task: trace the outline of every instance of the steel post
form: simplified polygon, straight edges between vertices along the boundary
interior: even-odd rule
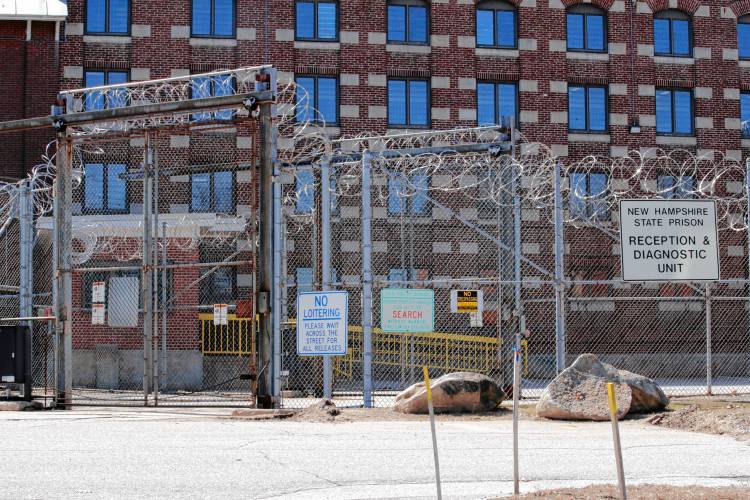
[[[554,176],[554,201],[555,265],[555,307],[556,357],[556,371],[559,373],[566,368],[566,350],[564,288],[564,247],[562,191],[561,168],[559,160],[555,165]]]
[[[283,243],[285,236],[282,211],[282,185],[279,179],[281,173],[278,163],[274,163],[274,176],[277,181],[273,185],[273,257],[273,285],[273,344],[272,348],[273,356],[273,394],[277,402],[281,402],[281,375],[282,363],[281,359],[282,345],[282,335],[281,326],[283,321],[282,314],[284,301],[284,292],[285,288],[281,278],[285,275],[282,271],[282,264],[284,253],[284,247]]]
[[[363,351],[363,401],[366,408],[372,407],[372,360],[373,300],[372,248],[372,226],[371,181],[371,171],[372,153],[366,149],[362,157],[362,180],[361,184],[362,194],[362,268],[363,282],[362,305]]]
[[[141,290],[143,309],[143,344],[144,366],[143,378],[144,406],[148,406],[148,397],[151,389],[152,365],[153,330],[153,281],[152,259],[153,255],[152,234],[152,176],[152,154],[150,136],[146,133],[143,159],[144,167],[143,190],[143,216]]]
[[[331,267],[331,197],[330,164],[328,159],[324,158],[321,164],[321,239],[322,287],[325,292],[331,289],[331,280],[332,276]],[[332,396],[332,383],[331,356],[326,356],[323,356],[323,397],[329,400]]]
[[[167,222],[162,222],[162,248],[161,259],[162,265],[161,276],[162,282],[161,297],[162,301],[161,316],[161,332],[159,336],[161,345],[160,354],[159,372],[160,387],[166,388],[167,364],[167,339],[168,317],[167,292],[167,253],[168,249],[167,232]]]
[[[152,355],[151,364],[151,374],[154,397],[154,405],[158,405],[158,399],[160,387],[160,372],[159,362],[161,358],[159,336],[160,338],[159,317],[160,310],[159,305],[159,272],[155,269],[159,261],[159,204],[160,196],[159,192],[160,186],[158,144],[156,138],[152,144],[152,174],[153,196],[152,238],[152,254],[151,259],[152,265],[152,336],[151,351]]]
[[[712,395],[712,312],[711,289],[710,283],[706,283],[705,288],[705,310],[706,332],[706,391],[707,395]]]
[[[746,161],[745,189],[746,201],[746,222],[747,230],[746,228],[747,245],[746,249],[748,262],[748,272],[747,277],[748,281],[745,288],[746,293],[746,297],[748,297],[747,311],[746,313],[747,319],[748,337],[750,337],[750,157]],[[750,350],[747,354],[747,368],[750,373]]]
[[[19,278],[19,317],[33,317],[33,251],[34,239],[33,216],[33,195],[30,185],[30,181],[24,181],[19,185],[18,204],[18,215],[20,227]],[[25,355],[26,359],[25,370],[24,397],[27,401],[31,401],[33,384],[32,361],[33,321],[27,321],[23,323],[27,330],[27,338]]]

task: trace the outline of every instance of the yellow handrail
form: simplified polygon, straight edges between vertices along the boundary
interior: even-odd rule
[[[201,337],[200,341],[201,351],[204,355],[218,355],[255,356],[255,338],[253,337],[252,318],[237,318],[236,314],[227,314],[227,325],[213,325],[213,313],[201,313],[199,316]]]

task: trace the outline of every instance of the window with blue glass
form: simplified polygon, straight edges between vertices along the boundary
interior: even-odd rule
[[[654,15],[654,55],[679,56],[690,56],[692,52],[691,43],[691,25],[689,16],[681,11],[673,10],[660,11]]]
[[[314,290],[314,277],[313,268],[309,267],[297,267],[296,270],[296,278],[297,292],[299,293],[310,292]]]
[[[234,174],[230,171],[221,171],[219,172],[212,172],[196,173],[191,175],[191,200],[190,209],[192,212],[229,214],[234,212]]]
[[[295,194],[296,198],[296,204],[295,211],[299,214],[307,214],[312,213],[315,209],[315,178],[312,170],[306,169],[297,171],[295,176],[296,180]]]
[[[194,99],[220,96],[233,95],[235,92],[235,80],[229,75],[220,75],[211,77],[196,77],[191,79],[191,92]],[[234,111],[230,109],[210,112],[197,113],[192,115],[193,121],[232,120],[234,115]]]
[[[407,214],[421,216],[426,215],[430,213],[429,191],[429,175],[420,173],[415,173],[408,177],[400,174],[394,174],[388,177],[388,214],[395,215]]]
[[[513,48],[517,48],[517,12],[514,6],[509,3],[498,1],[483,1],[478,4],[476,10],[476,45],[487,47]]]
[[[388,79],[388,125],[396,127],[429,127],[429,86],[427,80]]]
[[[333,41],[338,40],[338,2],[330,0],[297,0],[295,3],[295,35],[297,40],[310,40]]]
[[[740,59],[750,59],[750,15],[744,15],[739,17],[737,21],[738,49],[738,55]]]
[[[387,40],[390,43],[402,43],[427,44],[429,36],[429,27],[428,8],[426,2],[419,0],[389,0],[388,4],[387,19],[388,23]]]
[[[678,175],[666,174],[657,176],[657,192],[662,198],[669,199],[689,199],[694,198],[696,188],[695,177],[692,175]]]
[[[569,131],[601,133],[607,131],[607,91],[605,87],[597,86],[575,85],[568,85],[568,115]]]
[[[128,211],[127,182],[121,175],[127,173],[127,166],[123,164],[87,163],[84,167],[84,194],[82,208],[85,213],[123,213]]]
[[[502,125],[502,118],[512,118],[517,121],[518,117],[517,112],[517,85],[512,83],[478,82],[476,87],[477,97],[477,117],[478,125]]]
[[[569,179],[570,183],[569,208],[571,216],[589,219],[605,220],[609,218],[609,212],[606,199],[608,188],[608,174],[601,172],[572,172]]]
[[[130,0],[86,0],[85,32],[91,34],[122,35],[128,35],[130,31]]]
[[[692,91],[688,90],[670,89],[656,89],[656,94],[655,98],[656,106],[656,130],[657,134],[670,135],[692,135],[694,128],[693,108],[692,97]]]
[[[109,108],[121,107],[127,105],[127,93],[125,89],[120,89],[115,88],[111,89],[92,90],[85,93],[84,100],[84,110],[99,110]],[[127,71],[93,70],[86,70],[84,73],[84,86],[88,88],[99,87],[127,83],[129,79],[129,75]]]
[[[320,124],[334,125],[338,123],[338,79],[334,77],[312,76],[297,76],[295,80],[298,87],[296,98],[297,122],[310,122]]]
[[[567,49],[571,51],[581,51],[606,52],[606,17],[603,11],[591,5],[583,4],[579,4],[568,9],[566,17],[567,27]]]
[[[742,92],[740,95],[740,108],[741,130],[743,137],[750,137],[750,92]]]
[[[234,0],[192,0],[192,13],[191,36],[196,37],[235,37],[235,4]]]
[[[223,267],[208,269],[203,269],[200,275],[205,276],[198,287],[200,304],[205,305],[233,303],[236,297],[236,268]]]

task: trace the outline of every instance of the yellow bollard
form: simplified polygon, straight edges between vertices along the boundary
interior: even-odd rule
[[[429,374],[427,368],[423,366],[423,373],[425,382],[427,399],[431,428],[436,477],[437,495],[438,500],[442,500],[441,485],[439,467],[438,450],[437,445],[435,423],[434,410],[432,400],[432,394]]]
[[[612,427],[614,445],[620,495],[622,500],[627,500],[621,446],[619,432],[619,426],[617,416],[617,405],[614,384],[610,382],[607,385],[608,396]]]

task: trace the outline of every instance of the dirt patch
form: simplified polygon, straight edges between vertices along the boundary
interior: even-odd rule
[[[320,401],[302,410],[297,411],[289,420],[300,422],[347,422],[370,421],[425,421],[429,419],[428,415],[405,414],[396,411],[392,408],[340,408],[330,401]],[[441,414],[436,417],[439,421],[450,421],[454,420],[463,421],[500,419],[511,418],[512,411],[501,408],[495,411],[472,414],[459,414],[455,415]]]
[[[715,488],[696,486],[679,487],[666,485],[639,485],[627,487],[628,499],[651,500],[686,499],[738,500],[750,498],[750,488],[744,487],[719,487]],[[518,499],[533,499],[540,498],[562,500],[619,499],[619,491],[615,485],[593,485],[582,488],[566,488],[540,491],[525,495],[508,497]]]
[[[714,434],[731,436],[741,441],[750,441],[750,403],[702,402],[680,407],[648,417],[646,421],[651,424],[675,429]]]

